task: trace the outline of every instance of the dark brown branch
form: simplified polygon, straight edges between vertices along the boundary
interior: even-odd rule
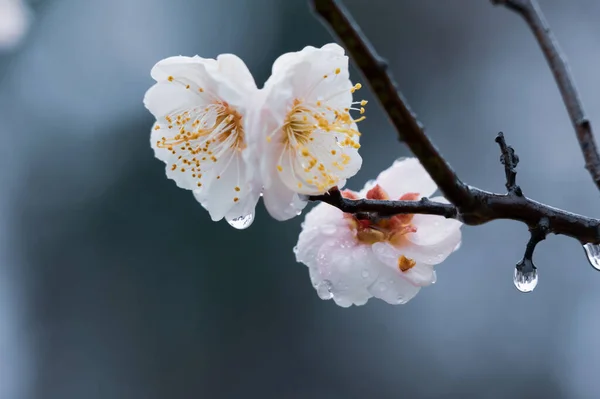
[[[347,11],[335,0],[312,0],[314,8],[328,26],[342,41],[370,85],[398,132],[399,137],[405,142],[427,170],[445,196],[453,205],[434,203],[426,199],[418,201],[379,201],[362,199],[354,200],[343,198],[337,188],[328,194],[310,197],[311,200],[322,201],[337,207],[346,213],[361,214],[369,214],[373,217],[382,217],[404,213],[424,213],[456,218],[468,225],[478,225],[499,219],[510,219],[525,223],[531,230],[542,223],[547,223],[547,233],[561,234],[572,237],[583,243],[600,243],[600,220],[575,214],[536,202],[514,192],[516,185],[516,158],[502,138],[499,143],[506,162],[507,186],[509,193],[505,195],[491,193],[463,184],[426,135],[423,127],[419,122],[386,70],[386,64],[374,51]],[[526,1],[514,1],[510,4],[517,5]]]
[[[311,200],[325,202],[338,208],[344,212],[353,214],[360,213],[370,213],[375,214],[379,217],[389,217],[400,213],[421,214],[427,214],[443,216],[447,218],[457,218],[458,212],[454,205],[435,202],[425,198],[418,201],[402,201],[374,200],[360,199],[354,200],[343,197],[338,189],[333,189],[323,195],[310,197]]]
[[[379,101],[397,130],[400,140],[405,142],[413,153],[418,157],[424,167],[438,186],[446,198],[459,207],[468,207],[472,200],[468,188],[458,177],[429,139],[425,133],[424,127],[418,120],[406,101],[398,90],[394,81],[387,71],[387,63],[376,53],[347,10],[337,0],[313,0],[314,10],[319,14],[334,33],[338,35],[354,61],[362,72]]]
[[[594,138],[590,121],[586,116],[576,87],[567,62],[554,35],[551,30],[536,0],[491,0],[493,4],[503,5],[521,15],[525,20],[535,36],[549,65],[561,94],[577,136],[585,162],[585,166],[596,184],[600,189],[600,158]]]

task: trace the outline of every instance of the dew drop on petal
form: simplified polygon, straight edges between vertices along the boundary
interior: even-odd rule
[[[534,269],[524,271],[523,268],[516,267],[514,271],[514,284],[517,289],[521,292],[525,293],[532,292],[538,284],[538,278],[537,269],[533,268]]]
[[[320,299],[326,300],[330,299],[334,296],[333,295],[331,291],[332,283],[328,280],[323,280],[315,286],[318,295]]]
[[[247,215],[243,215],[235,218],[230,219],[226,219],[229,224],[229,225],[239,230],[248,228],[253,222],[254,220],[254,213],[251,213]]]
[[[325,235],[331,236],[335,234],[336,232],[336,227],[332,225],[323,225],[320,227],[320,231]]]
[[[396,298],[396,304],[405,304],[409,301],[407,299],[402,296],[401,295]]]
[[[369,278],[370,274],[368,270],[367,269],[363,269],[361,272],[361,276],[365,279]]]
[[[379,291],[384,292],[387,290],[387,286],[385,282],[380,282],[379,281],[378,286]]]
[[[588,243],[583,245],[583,247],[586,253],[588,259],[593,268],[600,271],[600,245]]]

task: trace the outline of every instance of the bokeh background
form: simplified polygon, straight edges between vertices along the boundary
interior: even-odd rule
[[[600,275],[590,267],[578,242],[554,235],[540,244],[535,255],[541,280],[533,294],[520,294],[511,283],[514,264],[522,255],[528,236],[525,226],[507,220],[463,229],[463,247],[438,268],[438,283],[425,289],[406,306],[391,306],[372,299],[366,306],[344,309],[319,299],[310,283],[306,267],[296,263],[292,252],[303,217],[282,224],[270,219],[259,203],[256,222],[246,231],[236,231],[225,222],[213,223],[192,196],[165,178],[164,165],[154,158],[148,141],[152,118],[141,102],[152,82],[148,72],[157,60],[178,54],[211,57],[228,51],[244,58],[260,85],[267,79],[273,60],[282,53],[332,41],[331,36],[311,14],[305,0],[41,0],[30,2],[27,20],[16,20],[15,0],[0,0],[13,6],[0,8],[0,25],[12,22],[27,33],[21,40],[0,41],[0,235],[0,399],[18,399],[367,398],[600,398],[600,341]],[[466,183],[501,192],[504,184],[495,134],[502,130],[521,158],[518,178],[527,196],[568,210],[600,218],[599,195],[586,170],[561,98],[534,38],[520,17],[485,0],[346,0],[347,5],[380,53],[388,59],[401,88],[436,143]],[[591,121],[600,129],[600,1],[541,0],[541,4],[568,57]],[[364,167],[348,184],[356,190],[399,157],[409,155],[374,100],[361,127]],[[367,88],[360,94],[373,101]],[[353,80],[363,80],[354,69]]]

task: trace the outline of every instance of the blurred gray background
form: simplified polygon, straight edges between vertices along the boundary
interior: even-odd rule
[[[292,252],[303,217],[281,224],[269,218],[259,203],[256,223],[247,231],[236,231],[224,222],[214,224],[192,196],[165,178],[163,163],[155,159],[148,143],[152,118],[142,105],[143,92],[153,84],[148,72],[159,59],[178,54],[208,57],[231,51],[246,61],[260,86],[269,75],[272,62],[281,53],[333,41],[323,26],[311,15],[305,0],[40,0],[32,4],[31,28],[22,42],[0,54],[0,261],[0,399],[23,399],[360,398],[600,398],[600,342],[600,275],[589,266],[578,242],[554,235],[539,245],[535,255],[541,281],[533,294],[520,294],[512,284],[513,266],[523,253],[528,234],[524,225],[508,221],[463,229],[463,247],[437,268],[439,281],[402,307],[371,300],[366,306],[344,309],[319,299],[309,281],[306,267],[296,263]],[[518,179],[526,195],[567,210],[600,218],[600,195],[588,175],[561,98],[534,38],[520,17],[485,0],[346,0],[347,5],[380,53],[388,58],[398,83],[436,143],[466,183],[501,192],[504,182],[495,135],[502,130],[521,158]],[[600,132],[600,1],[540,1],[570,63],[591,120]],[[409,155],[374,100],[361,127],[364,167],[348,185],[356,190],[399,157]],[[367,88],[360,94],[373,101]],[[353,80],[363,81],[354,69]]]

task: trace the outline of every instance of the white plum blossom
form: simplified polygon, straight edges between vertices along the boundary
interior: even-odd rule
[[[277,220],[285,220],[296,216],[306,204],[305,196],[324,193],[334,186],[342,187],[347,179],[357,173],[363,161],[358,153],[359,143],[359,134],[356,123],[365,117],[354,119],[350,114],[351,109],[362,115],[366,101],[353,102],[353,93],[360,88],[360,84],[353,85],[349,79],[348,58],[338,44],[327,44],[321,48],[307,47],[298,52],[287,53],[279,57],[274,63],[271,76],[266,83],[261,96],[262,107],[258,119],[262,135],[256,138],[256,150],[260,155],[260,164],[265,206],[270,214]]]
[[[256,180],[255,168],[252,155],[248,148],[249,126],[258,126],[247,120],[254,115],[255,99],[259,92],[252,76],[243,61],[231,54],[223,54],[214,59],[178,56],[165,59],[157,63],[151,71],[151,76],[157,83],[146,92],[144,104],[156,119],[151,135],[151,145],[157,158],[165,162],[167,176],[181,188],[193,191],[195,197],[210,214],[212,220],[217,221],[225,217],[230,221],[245,215],[252,215],[261,191],[261,184]]]
[[[29,8],[23,0],[0,0],[0,49],[10,49],[20,43],[28,30],[31,22],[31,12]]]
[[[372,296],[391,304],[404,304],[414,297],[422,287],[432,284],[437,280],[434,266],[442,262],[461,244],[460,221],[431,215],[399,215],[375,222],[360,220],[326,203],[320,203],[307,214],[295,251],[297,260],[308,267],[312,283],[321,299],[333,299],[339,306],[364,305]],[[396,162],[358,193],[347,190],[342,193],[347,198],[391,199],[414,200],[433,195],[438,188],[416,158],[408,158]],[[448,202],[442,197],[432,197],[431,201]]]

